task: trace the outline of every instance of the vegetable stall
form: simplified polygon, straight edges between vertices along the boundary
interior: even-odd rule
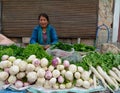
[[[59,42],[58,44],[54,45],[50,48],[49,53],[43,49],[41,45],[35,44],[30,44],[25,47],[21,47],[14,45],[4,46],[0,45],[0,81],[1,91],[4,91],[4,88],[19,91],[18,93],[21,91],[24,93],[27,91],[31,92],[38,91],[42,93],[51,92],[51,93],[56,92],[66,93],[69,92],[81,93],[85,93],[108,90],[114,93],[120,90],[120,54],[115,54],[110,52],[102,54],[99,52],[97,52],[93,46],[88,46],[84,44],[76,44],[72,45],[66,44]],[[50,51],[56,50],[54,49],[59,49],[59,53],[61,49],[63,53],[70,54],[69,56],[65,55],[61,57],[62,56],[57,56],[52,54]],[[80,51],[85,52],[85,55],[81,55]],[[73,48],[74,50],[75,51],[71,52]]]

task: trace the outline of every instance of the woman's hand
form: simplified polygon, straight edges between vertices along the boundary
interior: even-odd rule
[[[50,47],[50,45],[46,45],[43,47],[44,49],[45,50]]]

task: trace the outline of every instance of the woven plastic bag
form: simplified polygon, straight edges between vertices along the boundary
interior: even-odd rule
[[[60,57],[61,58],[62,57],[66,57],[70,56],[74,53],[74,49],[73,48],[71,52],[70,50],[70,52],[59,49],[54,49],[48,48],[46,51],[47,53],[53,56]]]

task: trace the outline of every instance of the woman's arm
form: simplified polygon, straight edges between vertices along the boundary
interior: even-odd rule
[[[38,39],[38,27],[35,27],[32,33],[30,40],[30,44],[34,44],[37,43]]]
[[[51,35],[51,41],[52,39],[51,44],[56,44],[58,42],[58,38],[55,28],[52,28]]]

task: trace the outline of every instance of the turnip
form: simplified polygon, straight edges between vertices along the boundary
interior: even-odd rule
[[[48,67],[48,70],[52,72],[53,71],[55,67],[51,65]]]
[[[53,86],[51,85],[50,85],[48,80],[46,80],[44,84],[44,88],[49,89]]]
[[[42,67],[42,70],[43,68],[46,72],[48,70],[47,65],[46,67]]]
[[[57,57],[56,58],[58,61],[58,65],[60,65],[62,61],[61,58]]]
[[[30,72],[35,70],[35,66],[32,64],[27,64],[26,69],[26,71]]]
[[[14,62],[16,59],[16,57],[12,56],[11,56],[7,59],[11,62]]]
[[[62,71],[60,70],[64,70],[64,65],[57,65],[57,70]]]
[[[35,70],[36,72],[40,69],[42,68],[40,66],[36,66],[38,67],[35,67]]]
[[[89,81],[83,81],[83,87],[87,89],[90,88],[90,84]]]
[[[2,59],[2,61],[6,60],[10,57],[7,55],[3,55],[1,59]]]
[[[16,75],[19,71],[19,67],[15,65],[11,66],[9,69],[9,73],[12,75]]]
[[[77,71],[77,66],[73,64],[72,63],[69,67],[69,71],[71,71],[73,73]]]
[[[84,70],[81,66],[77,66],[79,67],[77,68],[80,73],[83,73],[84,71]]]
[[[15,87],[18,88],[22,88],[23,86],[23,82],[19,80],[18,79],[15,83]]]
[[[44,77],[46,72],[45,71],[44,69],[40,68],[37,72],[37,77],[43,78]]]
[[[19,67],[20,72],[21,71],[25,71],[27,68],[27,62],[22,60],[18,65]]]
[[[43,86],[45,82],[45,78],[38,78],[36,82],[36,85],[41,86]]]
[[[30,83],[34,83],[37,79],[37,73],[33,71],[32,72],[28,72],[27,77],[28,82]]]
[[[68,60],[64,60],[63,63],[64,67],[67,68],[70,66],[70,62]]]
[[[65,78],[71,81],[72,81],[74,77],[73,78],[73,73],[70,71],[66,71],[65,76]]]
[[[56,84],[57,79],[56,78],[52,78],[49,80],[49,84],[52,85]]]
[[[65,82],[64,81],[64,80],[63,76],[59,76],[58,78],[58,82],[61,83]]]
[[[64,76],[66,72],[65,68],[64,70],[61,71],[61,75]]]
[[[4,70],[5,72],[9,73],[9,68],[4,68]]]
[[[36,55],[30,55],[27,60],[27,62],[31,62],[30,63],[35,59],[36,59]]]
[[[12,75],[10,75],[8,79],[8,81],[10,84],[14,84],[15,83],[17,79],[16,76]]]
[[[52,74],[51,71],[47,70],[49,71],[46,71],[45,76],[46,79],[48,80],[52,78]]]
[[[65,89],[65,84],[61,84],[59,85],[60,89]]]
[[[58,78],[60,75],[60,71],[58,70],[53,70],[52,74],[54,78]]]
[[[0,73],[0,81],[5,81],[8,77],[9,76],[8,72],[3,71],[1,72]]]
[[[74,75],[75,78],[78,79],[80,78],[81,74],[79,72],[75,72]]]
[[[53,85],[54,90],[55,89],[59,89],[59,84],[57,83]]]
[[[70,88],[73,87],[71,82],[67,83],[66,84],[66,88]]]
[[[76,84],[74,84],[78,87],[81,87],[83,84],[83,80],[81,79],[77,79],[76,82]]]
[[[41,61],[41,67],[47,67],[48,65],[48,60],[46,58],[42,58]]]
[[[88,71],[84,71],[81,76],[83,78],[81,79],[88,80],[89,80],[90,74]]]
[[[21,63],[22,59],[16,59],[15,61],[14,59],[13,65],[17,65],[18,67],[19,63]]]
[[[13,66],[12,65],[12,63],[10,61],[6,60],[5,61],[1,61],[0,64],[0,68],[4,69],[5,68]]]
[[[52,59],[52,65],[55,67],[59,64],[58,59],[56,57]]]
[[[36,67],[40,65],[40,60],[36,58],[36,60],[35,58],[32,62],[32,65],[33,63]]]
[[[25,77],[26,73],[25,75],[25,72],[20,72],[18,73],[17,73],[16,77],[18,78],[16,79],[21,79]]]

